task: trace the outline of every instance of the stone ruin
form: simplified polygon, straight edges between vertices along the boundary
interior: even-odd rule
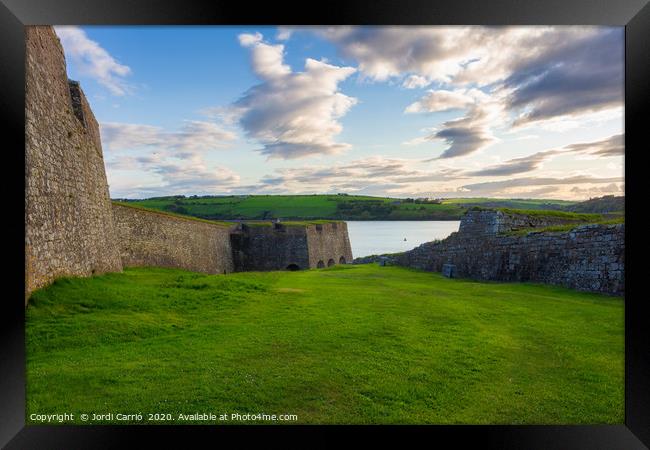
[[[463,217],[458,231],[442,241],[429,242],[392,258],[395,264],[424,270],[440,272],[447,276],[482,280],[536,282],[560,285],[579,290],[604,293],[614,295],[624,295],[624,268],[625,224],[578,224],[569,231],[555,232],[538,230],[545,227],[572,222],[562,217],[510,213],[494,210],[470,210]]]

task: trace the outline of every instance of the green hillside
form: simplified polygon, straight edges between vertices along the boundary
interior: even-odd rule
[[[625,196],[617,196],[609,195],[604,197],[595,198],[568,206],[566,209],[570,211],[585,213],[623,213],[625,209]]]
[[[576,202],[554,200],[514,199],[510,200],[482,198],[461,199],[428,200],[346,195],[243,195],[239,196],[181,196],[159,197],[142,200],[122,200],[135,205],[212,220],[237,219],[262,220],[276,218],[295,220],[328,219],[347,220],[459,220],[467,208],[474,206],[515,208],[522,209],[554,209],[559,210]]]

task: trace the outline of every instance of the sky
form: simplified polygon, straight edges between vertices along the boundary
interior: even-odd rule
[[[341,193],[399,197],[482,197],[580,200],[624,192],[624,27],[560,26],[497,27],[461,26],[346,27],[117,26],[55,26],[65,52],[69,79],[79,80],[99,123],[111,198],[144,198],[167,195],[209,195]]]

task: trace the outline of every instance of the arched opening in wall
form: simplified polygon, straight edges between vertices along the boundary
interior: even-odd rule
[[[341,256],[339,259],[339,264],[346,264],[346,260],[344,256]]]
[[[325,266],[324,262],[321,259],[317,264],[317,268],[324,268]]]
[[[292,271],[296,271],[300,270],[300,267],[296,264],[289,264],[286,268],[286,270]]]
[[[327,265],[329,267],[333,266],[334,264],[335,266],[335,262],[334,259],[329,259]]]

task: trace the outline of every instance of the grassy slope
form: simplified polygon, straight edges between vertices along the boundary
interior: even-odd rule
[[[257,195],[251,196],[216,197],[208,198],[182,198],[180,205],[190,214],[198,217],[222,219],[234,218],[253,219],[263,219],[266,211],[273,217],[280,217],[286,219],[388,219],[404,220],[415,219],[458,219],[464,210],[457,205],[409,204],[391,205],[395,199],[377,197],[325,195]],[[367,217],[347,211],[342,214],[338,208],[339,203],[357,203],[362,202],[368,205],[372,203],[383,205],[391,211],[377,213],[370,211]],[[164,210],[177,200],[171,197],[150,199],[132,202],[144,206]]]
[[[231,196],[223,197],[183,198],[178,205],[185,209],[187,213],[198,217],[218,219],[242,218],[247,219],[262,219],[265,211],[269,212],[272,217],[279,217],[287,219],[315,219],[376,220],[458,220],[467,206],[482,205],[490,206],[496,199],[448,199],[441,204],[393,203],[401,200],[383,197],[326,195],[253,195],[249,196]],[[549,200],[498,200],[498,206],[533,209],[554,207],[558,209],[573,202]],[[151,208],[163,210],[173,205],[178,199],[171,197],[161,197],[130,202]],[[338,204],[345,203],[349,205],[361,202],[368,205],[368,211],[364,216],[360,210],[340,209]],[[378,211],[370,207],[373,203],[383,205],[389,209]]]
[[[133,269],[88,279],[64,279],[34,294],[27,312],[27,414],[48,412],[103,413],[195,412],[294,413],[304,423],[623,423],[624,380],[623,300],[540,285],[485,283],[446,279],[437,274],[394,267],[364,265],[295,272],[246,273],[211,276],[169,269]]]
[[[488,198],[457,198],[455,199],[447,199],[443,202],[449,204],[462,205],[466,207],[476,206],[480,206],[492,208],[534,209],[554,209],[559,210],[578,203],[574,201],[543,199],[510,199]]]

